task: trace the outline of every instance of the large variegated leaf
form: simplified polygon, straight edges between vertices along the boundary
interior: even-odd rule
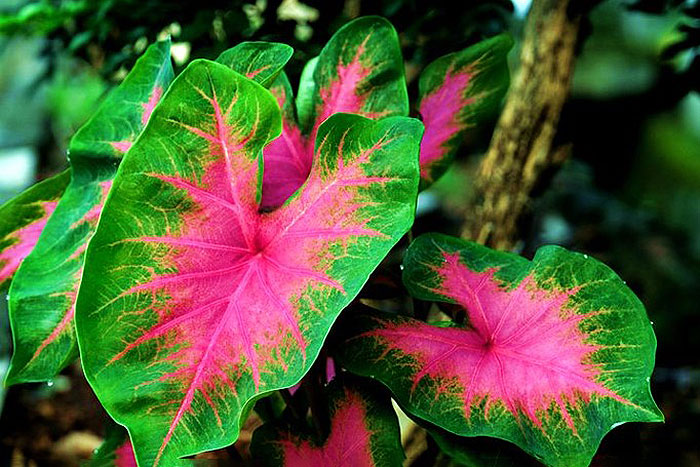
[[[96,228],[102,206],[108,193],[122,153],[128,149],[146,124],[153,109],[173,76],[170,60],[170,43],[166,41],[151,46],[139,60],[121,85],[109,95],[94,115],[76,134],[70,142],[71,180],[34,249],[22,264],[11,287],[9,309],[15,347],[7,379],[8,384],[51,379],[77,356],[77,345],[73,328],[74,306],[81,278],[85,249]]]
[[[311,169],[318,129],[322,122],[335,113],[353,113],[373,118],[408,114],[408,101],[403,69],[403,62],[396,32],[389,22],[380,17],[363,17],[350,22],[337,31],[323,49],[319,57],[312,60],[305,70],[300,84],[299,107],[302,127],[286,116],[281,136],[264,150],[266,165],[280,167],[285,164],[285,169],[278,172],[269,171],[264,174],[263,206],[268,209],[279,206],[304,183]],[[294,99],[287,85],[285,95],[276,94],[281,105],[291,105]]]
[[[23,260],[31,251],[34,247],[49,218],[53,212],[70,179],[70,174],[67,170],[53,177],[35,185],[11,200],[0,206],[0,289],[5,289]]]
[[[411,225],[418,185],[418,150],[422,127],[419,121],[399,116],[377,122],[358,116],[342,114],[330,118],[320,127],[314,165],[306,183],[293,199],[272,212],[260,212],[261,149],[281,133],[280,109],[272,94],[259,85],[217,63],[195,60],[172,85],[141,137],[124,159],[89,251],[77,309],[77,325],[85,373],[101,401],[115,419],[129,428],[140,465],[175,465],[180,457],[231,444],[238,436],[242,415],[251,402],[265,393],[296,384],[312,364],[333,321],[359,291],[373,269]]]
[[[100,213],[118,166],[119,158],[109,156],[126,151],[140,134],[155,106],[172,79],[169,40],[150,47],[121,85],[113,91],[91,120],[79,130],[71,141],[70,148],[73,178],[41,240],[21,271],[17,283],[12,289],[10,305],[16,348],[7,382],[12,383],[50,379],[75,358],[77,350],[72,321],[74,313],[74,305],[82,273],[84,251],[96,228]],[[232,69],[254,75],[254,79],[269,80],[276,76],[291,55],[291,48],[281,44],[243,43],[223,53],[219,59]]]
[[[273,467],[337,466],[354,467],[400,467],[404,458],[397,417],[387,396],[380,394],[365,383],[342,384],[337,378],[327,389],[328,411],[330,418],[330,427],[327,436],[321,437],[298,421],[280,421],[263,425],[254,432],[251,447],[253,458],[261,465]]]
[[[506,57],[513,43],[512,39],[505,34],[478,43],[459,52],[449,54],[438,59],[427,66],[420,76],[419,86],[420,98],[419,111],[425,126],[425,132],[421,147],[421,180],[423,185],[428,185],[437,179],[448,167],[460,145],[464,132],[495,113],[508,87],[509,79]]]
[[[632,421],[659,421],[663,419],[649,392],[649,378],[654,366],[655,338],[642,304],[613,271],[594,259],[553,246],[540,248],[533,261],[444,235],[430,234],[417,238],[405,255],[404,282],[414,296],[422,299],[457,303],[469,313],[467,326],[435,326],[411,318],[381,314],[357,316],[351,338],[342,346],[342,362],[353,372],[374,376],[388,385],[406,411],[457,434],[468,436],[493,436],[512,441],[550,465],[563,466],[587,465],[604,435],[617,424]]]
[[[275,80],[282,70],[284,66],[291,57],[293,53],[293,48],[285,44],[270,42],[243,42],[220,54],[216,61],[223,64],[253,80],[259,83],[265,87],[269,87]]]

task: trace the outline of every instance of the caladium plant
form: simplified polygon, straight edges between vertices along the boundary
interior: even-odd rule
[[[457,325],[451,321],[431,324],[410,317],[375,313],[352,317],[354,331],[341,347],[343,364],[352,372],[375,377],[389,386],[408,412],[459,435],[497,437],[512,441],[550,465],[572,466],[588,464],[603,436],[613,427],[629,421],[659,421],[663,417],[651,398],[649,387],[656,341],[642,304],[616,274],[595,259],[554,246],[541,247],[531,262],[517,255],[494,251],[480,245],[440,234],[427,234],[416,239],[404,256],[404,282],[414,298],[459,304],[468,314],[467,324]]]
[[[117,423],[94,459],[96,465],[180,465],[188,456],[233,444],[252,408],[267,420],[253,435],[252,455],[268,465],[402,465],[396,418],[385,389],[368,377],[382,382],[417,424],[451,432],[450,446],[467,436],[490,436],[509,440],[550,465],[586,465],[604,434],[617,423],[661,419],[648,391],[656,344],[642,305],[624,284],[601,263],[553,246],[541,249],[533,261],[436,234],[415,239],[404,256],[405,298],[448,303],[456,318],[430,324],[407,309],[389,314],[358,305],[364,290],[381,288],[393,263],[384,260],[412,228],[418,190],[436,180],[452,160],[465,132],[494,114],[509,82],[505,57],[513,41],[501,35],[436,60],[420,76],[418,104],[410,106],[397,33],[385,19],[367,16],[344,25],[303,71],[296,98],[283,68],[294,51],[284,44],[247,41],[211,60],[194,60],[175,78],[170,62],[168,40],[151,46],[126,78],[70,142],[70,170],[37,185],[0,208],[0,282],[10,286],[10,311],[15,347],[7,383],[49,380],[80,353],[84,374],[107,411]],[[281,413],[260,408],[266,397],[279,390],[287,406]],[[327,387],[312,369],[328,365],[335,378]],[[331,328],[346,307],[340,333],[330,334]],[[317,399],[296,407],[296,399]]]
[[[69,147],[71,171],[56,177],[57,182],[46,182],[59,188],[61,180],[71,180],[61,198],[44,205],[52,218],[36,221],[23,231],[26,239],[30,231],[40,236],[30,248],[18,244],[4,253],[8,256],[7,273],[25,258],[18,253],[24,248],[26,259],[12,284],[9,304],[15,349],[6,381],[10,383],[49,380],[77,357],[77,349],[73,321],[75,303],[80,282],[87,243],[95,232],[102,208],[123,155],[138,137],[148,121],[153,110],[172,80],[173,72],[170,60],[170,42],[166,40],[153,45],[144,53],[122,84],[107,97],[95,114],[71,139]],[[217,61],[257,79],[271,81],[280,73],[282,67],[291,56],[292,48],[284,44],[247,42],[223,52]],[[16,203],[35,192],[41,191],[44,184],[40,184],[3,209],[17,211]],[[16,228],[11,214],[5,222]]]

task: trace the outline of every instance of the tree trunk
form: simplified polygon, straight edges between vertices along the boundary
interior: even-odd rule
[[[562,107],[568,94],[572,75],[581,14],[571,15],[570,0],[534,0],[526,22],[520,57],[520,67],[513,81],[487,153],[480,165],[475,182],[475,196],[468,210],[461,236],[498,249],[512,249],[518,239],[517,222],[527,207],[531,192],[543,170],[556,162],[561,162],[568,152],[566,148],[551,148]]]

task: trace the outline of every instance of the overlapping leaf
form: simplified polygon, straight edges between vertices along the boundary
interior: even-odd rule
[[[358,316],[352,336],[342,347],[342,364],[361,375],[373,375],[389,386],[406,411],[457,434],[468,436],[493,436],[510,440],[548,464],[566,466],[587,465],[605,433],[618,424],[630,421],[660,421],[663,417],[651,398],[648,381],[654,365],[655,338],[642,304],[612,270],[595,260],[554,246],[540,248],[532,262],[515,255],[494,251],[478,245],[435,233],[419,237],[406,252],[404,282],[414,296],[423,299],[456,303],[468,312],[468,326],[435,326],[411,318],[378,314]]]
[[[106,433],[105,440],[95,452],[89,463],[89,467],[136,467],[137,465],[133,450],[127,431],[122,427],[112,422],[108,422],[106,429]]]
[[[293,48],[285,44],[270,42],[243,42],[222,53],[216,61],[227,66],[232,69],[259,83],[265,87],[269,87],[281,72],[283,67],[291,57],[293,53]]]
[[[140,465],[175,465],[179,457],[231,444],[238,435],[242,414],[254,399],[267,392],[296,384],[314,361],[333,321],[364,284],[369,274],[412,223],[418,182],[418,150],[422,127],[419,121],[399,116],[375,122],[357,115],[335,114],[319,127],[314,166],[305,185],[288,203],[273,212],[260,212],[261,149],[279,134],[282,125],[279,107],[271,94],[261,86],[216,63],[196,60],[176,79],[143,134],[125,158],[104,211],[99,228],[88,249],[86,268],[77,308],[77,327],[86,375],[104,406],[115,419],[129,428]]]
[[[51,379],[77,356],[77,346],[73,328],[74,306],[82,273],[85,248],[96,228],[102,206],[108,193],[120,159],[140,133],[155,106],[172,78],[169,40],[151,46],[139,60],[122,84],[111,93],[93,116],[76,134],[70,142],[71,180],[35,247],[23,263],[11,287],[9,307],[14,343],[14,352],[6,380],[8,384]]]
[[[80,282],[85,249],[96,228],[102,207],[110,188],[122,154],[127,151],[140,134],[156,105],[173,78],[169,40],[151,46],[124,81],[106,100],[89,122],[76,133],[70,145],[72,180],[34,253],[30,255],[11,294],[10,307],[16,346],[11,369],[7,376],[10,383],[50,379],[75,358],[77,350],[72,321],[76,296]],[[282,44],[245,42],[223,53],[218,59],[233,69],[253,75],[253,79],[268,82],[275,78],[291,55],[291,48]]]
[[[335,380],[327,389],[330,420],[329,433],[322,439],[308,427],[300,426],[298,422],[281,421],[264,425],[254,432],[251,447],[253,458],[262,465],[292,467],[321,466],[372,467],[401,466],[404,456],[401,445],[398,421],[389,398],[378,393],[365,383],[345,383]]]
[[[22,261],[32,250],[65,189],[70,179],[70,175],[67,170],[53,177],[35,185],[11,200],[0,206],[0,290],[8,287],[11,280]]]
[[[466,130],[474,127],[495,113],[508,87],[509,79],[506,57],[513,43],[512,39],[505,34],[478,43],[459,52],[449,54],[438,59],[427,66],[421,75],[419,83],[420,100],[419,111],[425,126],[425,132],[421,147],[421,181],[424,186],[429,185],[442,175],[452,161]]]
[[[349,23],[334,34],[319,56],[307,65],[301,80],[298,104],[301,125],[297,124],[294,114],[292,91],[284,75],[272,87],[281,108],[285,108],[282,135],[264,149],[264,160],[271,169],[264,173],[263,207],[272,208],[279,206],[305,182],[311,169],[318,130],[322,122],[335,113],[353,113],[372,118],[408,114],[408,101],[401,54],[396,33],[390,23],[380,17],[363,17]]]

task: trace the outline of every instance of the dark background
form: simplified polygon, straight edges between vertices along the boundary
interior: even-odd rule
[[[531,214],[523,220],[519,252],[530,257],[540,244],[555,243],[599,258],[617,271],[644,302],[658,338],[657,362],[651,389],[666,418],[666,424],[625,424],[607,435],[592,465],[700,466],[700,109],[700,4],[672,0],[610,1],[598,2],[584,21],[571,95],[564,108],[556,140],[573,146],[572,158],[558,171],[547,176],[533,199]],[[506,30],[517,39],[510,57],[513,70],[517,67],[517,51],[528,0],[465,2],[457,9],[452,1],[376,0],[256,2],[199,0],[195,2],[132,0],[31,2],[0,0],[0,202],[66,166],[65,149],[69,137],[95,108],[106,91],[120,81],[147,44],[168,33],[172,35],[178,69],[191,58],[212,58],[243,39],[287,42],[297,50],[286,71],[295,84],[306,60],[317,55],[332,33],[353,16],[375,14],[387,17],[400,33],[411,97],[417,95],[417,74],[431,60]],[[75,366],[68,369],[53,382],[0,389],[0,465],[75,465],[99,443],[105,416]],[[490,140],[493,123],[469,135],[454,167],[434,187],[421,195],[416,231],[436,230],[456,234],[465,211],[460,208],[469,196],[473,171]],[[0,377],[9,363],[10,341],[4,299],[0,316]]]

